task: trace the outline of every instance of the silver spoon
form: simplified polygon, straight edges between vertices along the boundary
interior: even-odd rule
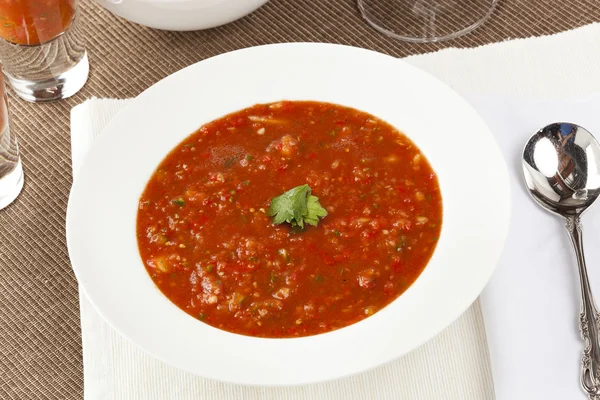
[[[547,210],[564,218],[566,227],[574,248],[578,263],[582,300],[579,324],[581,336],[585,343],[582,359],[581,384],[590,399],[600,400],[600,342],[599,329],[600,319],[590,287],[584,256],[580,218],[584,211],[596,200],[600,193],[600,146],[590,132],[579,126],[568,123],[554,123],[543,128],[531,137],[524,149],[522,163],[525,180],[530,193],[536,202]]]

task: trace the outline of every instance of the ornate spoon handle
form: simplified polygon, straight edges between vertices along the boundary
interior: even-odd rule
[[[568,232],[574,248],[577,260],[581,287],[582,303],[579,324],[581,337],[584,341],[584,349],[582,358],[581,377],[581,383],[582,387],[591,400],[600,400],[600,337],[599,333],[600,315],[597,310],[590,286],[588,277],[583,248],[582,231],[579,216],[568,216],[566,220],[565,226]]]

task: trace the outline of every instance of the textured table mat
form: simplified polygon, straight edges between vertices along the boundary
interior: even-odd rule
[[[536,36],[563,31],[600,20],[600,4],[594,0],[501,0],[490,21],[473,33],[449,42],[418,45],[391,40],[373,31],[361,20],[353,0],[325,0],[314,2],[303,0],[273,0],[250,16],[226,26],[200,32],[181,33],[156,31],[132,24],[113,16],[88,0],[82,0],[81,6],[92,67],[89,82],[80,93],[67,101],[44,105],[27,104],[11,96],[11,128],[19,136],[26,177],[24,191],[15,203],[0,213],[0,399],[81,399],[83,392],[80,329],[77,284],[70,268],[64,234],[65,213],[71,181],[69,130],[69,110],[90,96],[123,98],[135,96],[152,84],[185,66],[214,55],[249,46],[278,42],[303,41],[340,43],[368,48],[397,56],[406,56],[434,51],[446,47],[472,47],[519,37]]]

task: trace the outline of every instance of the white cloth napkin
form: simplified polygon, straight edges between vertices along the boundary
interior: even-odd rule
[[[498,268],[481,297],[497,399],[585,399],[579,385],[580,362],[583,345],[578,332],[580,293],[575,258],[562,220],[541,209],[530,197],[522,183],[521,154],[526,140],[540,128],[552,122],[568,121],[577,123],[600,137],[600,94],[576,100],[560,101],[527,101],[493,97],[468,97],[493,130],[506,158],[512,183],[512,214],[510,234]],[[600,247],[595,245],[600,237],[600,208],[591,208],[584,216],[584,239],[592,289],[600,296]]]
[[[410,57],[408,61],[432,73],[467,96],[489,122],[507,158],[514,185],[513,195],[514,213],[510,238],[498,272],[483,295],[496,390],[497,400],[542,398],[547,399],[584,399],[576,384],[579,352],[575,321],[578,308],[574,266],[559,222],[538,210],[521,189],[517,160],[524,142],[536,129],[558,118],[568,118],[600,133],[600,122],[595,120],[598,98],[562,103],[517,100],[514,96],[549,98],[580,96],[600,89],[600,24],[548,37],[505,42],[473,49],[451,49],[432,54]],[[86,299],[81,297],[81,316],[86,399],[274,399],[490,399],[494,397],[484,330],[478,302],[438,337],[401,359],[366,373],[328,383],[291,388],[254,388],[223,384],[194,376],[166,365],[150,357],[122,338],[103,321]],[[72,161],[75,173],[91,144],[106,122],[124,105],[124,101],[94,99],[72,109]],[[592,210],[585,220],[588,246],[595,231],[594,214]],[[538,238],[529,237],[537,225],[543,235]],[[514,97],[481,96],[477,93],[507,94]],[[590,251],[589,263],[591,268],[597,255]],[[591,108],[586,111],[582,107],[585,103]],[[595,288],[600,281],[593,279]]]
[[[229,385],[198,377],[167,365],[146,354],[123,338],[109,326],[93,308],[83,294],[80,299],[84,371],[84,395],[86,400],[107,399],[150,400],[215,399],[270,399],[274,400],[321,399],[335,400],[368,399],[388,400],[405,399],[433,399],[437,398],[475,400],[489,399],[492,395],[492,387],[487,350],[485,346],[485,334],[478,305],[470,310],[442,334],[425,346],[401,359],[363,374],[327,383],[291,388],[260,388]],[[92,99],[74,108],[71,115],[72,153],[74,176],[92,142],[100,133],[102,128],[129,100],[106,100]]]

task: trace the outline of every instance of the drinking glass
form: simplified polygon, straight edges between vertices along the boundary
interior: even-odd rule
[[[15,91],[19,97],[32,102],[41,102],[58,100],[71,96],[81,89],[87,80],[89,69],[87,54],[84,47],[77,9],[77,0],[0,0],[0,61],[3,66],[7,82]]]
[[[22,190],[24,179],[22,165],[20,160],[16,136],[10,131],[8,117],[8,104],[2,72],[2,68],[0,65],[0,209],[4,208],[14,200]]]
[[[411,42],[435,42],[458,37],[471,31],[487,20],[492,13],[498,0],[357,0],[359,9],[364,19],[375,29],[391,37]]]

